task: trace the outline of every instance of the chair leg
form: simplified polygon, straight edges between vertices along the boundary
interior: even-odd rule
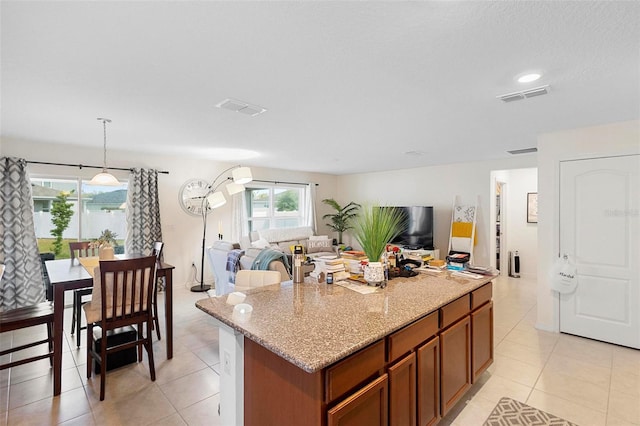
[[[71,334],[74,335],[76,319],[76,310],[77,300],[76,302],[77,297],[75,292],[74,291],[73,296],[72,311]]]
[[[53,337],[52,339],[53,333],[53,323],[51,322],[46,323],[47,328],[48,342],[49,354],[50,354],[49,358],[50,366],[53,366]]]
[[[76,317],[75,319],[76,325],[76,341],[78,349],[81,345],[81,332],[82,328],[81,324],[82,318],[82,299],[81,301],[82,296],[78,295],[77,300],[74,300],[74,305]]]
[[[138,323],[137,326],[137,338],[140,342],[143,338],[143,323]],[[138,362],[142,362],[142,346],[140,343],[138,346],[137,344],[138,358]],[[150,330],[147,330],[147,334],[149,335]]]
[[[151,327],[152,321],[147,322],[147,337],[144,343],[145,347],[147,351],[150,371],[151,380],[154,381],[156,380],[154,360],[153,354],[152,339],[152,332]]]
[[[88,323],[87,326],[87,363],[86,361],[87,367],[87,378],[91,378],[93,363],[93,357],[91,352],[93,345],[93,324]]]
[[[107,339],[106,332],[103,327],[101,343],[101,360],[100,364],[101,368],[100,389],[100,401],[103,401],[105,396],[106,378],[107,354]]]
[[[157,281],[154,289],[153,304],[153,321],[152,328],[155,328],[158,340],[161,340],[160,330],[159,323],[158,314],[157,293],[158,293],[157,288]]]

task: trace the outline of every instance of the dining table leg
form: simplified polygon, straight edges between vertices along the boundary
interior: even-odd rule
[[[53,384],[54,390],[53,395],[55,396],[61,393],[62,360],[63,344],[63,332],[64,310],[64,296],[65,292],[62,285],[53,285],[54,307],[54,321],[53,344]]]

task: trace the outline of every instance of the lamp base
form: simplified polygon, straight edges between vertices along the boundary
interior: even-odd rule
[[[203,292],[207,291],[212,288],[211,287],[210,285],[195,285],[197,286],[192,286],[190,290],[193,292]]]

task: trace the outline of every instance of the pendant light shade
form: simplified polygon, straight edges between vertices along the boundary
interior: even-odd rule
[[[90,185],[113,186],[119,186],[120,182],[112,174],[108,173],[103,169],[103,172],[98,173],[90,180],[88,184]]]
[[[232,173],[233,181],[238,184],[244,184],[248,183],[252,181],[252,175],[250,167],[238,167],[234,169],[233,168]]]
[[[103,133],[104,137],[103,148],[103,167],[102,172],[97,174],[89,181],[89,185],[115,186],[119,186],[120,184],[116,177],[111,174],[107,172],[106,151],[106,142],[107,138],[106,133],[106,123],[110,123],[112,120],[105,118],[97,118],[98,121],[102,121],[103,125]]]

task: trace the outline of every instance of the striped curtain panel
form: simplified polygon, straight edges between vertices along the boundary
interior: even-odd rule
[[[33,206],[31,186],[26,169],[27,165],[25,160],[11,157],[0,157],[0,264],[5,264],[5,271],[0,284],[0,311],[5,311],[42,302],[46,299],[42,270],[42,266],[39,254],[33,219]]]
[[[125,245],[127,253],[141,253],[149,256],[155,241],[162,241],[161,223],[158,192],[158,171],[151,169],[133,169],[130,174],[128,191],[126,215],[127,227],[127,234]]]

